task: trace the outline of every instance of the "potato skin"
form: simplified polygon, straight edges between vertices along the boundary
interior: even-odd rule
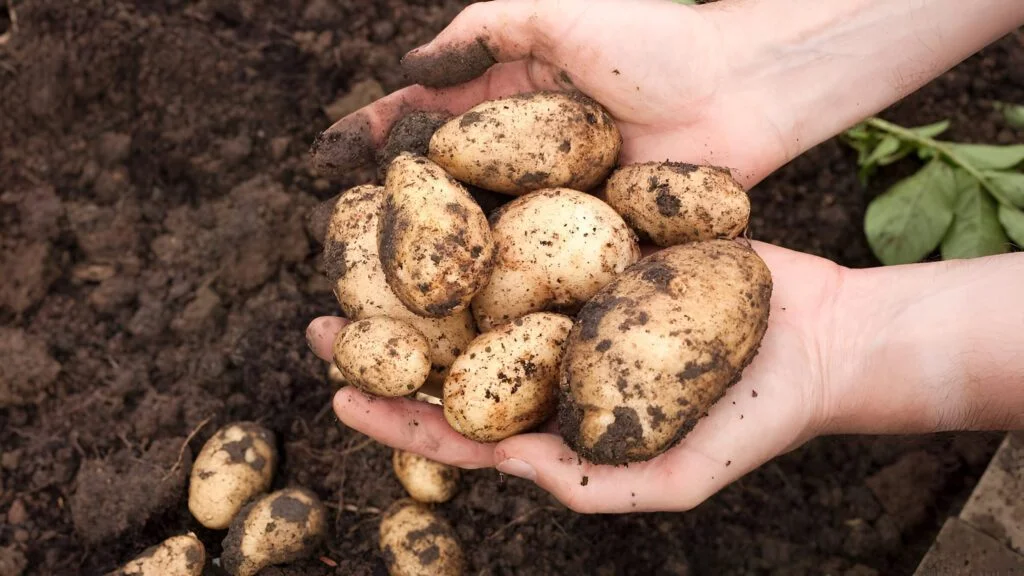
[[[393,160],[387,174],[386,189],[378,231],[378,251],[386,280],[396,295],[407,308],[418,315],[437,318],[449,316],[467,308],[473,296],[487,283],[494,265],[494,245],[486,215],[462,185],[425,157],[403,151]]]
[[[674,246],[648,256],[617,278],[582,308],[574,324],[561,368],[559,426],[568,446],[594,464],[620,464],[651,459],[676,444],[741,375],[756,354],[767,328],[773,283],[768,267],[751,248],[732,240],[715,240]]]
[[[379,528],[379,544],[390,576],[460,576],[466,572],[466,561],[460,540],[449,522],[425,505],[407,498],[395,502],[383,513]]]
[[[190,476],[188,507],[193,516],[205,527],[217,530],[227,528],[240,509],[255,497],[269,489],[279,457],[274,432],[253,422],[235,422],[222,427],[206,442],[194,461]]]
[[[449,501],[457,493],[458,484],[461,474],[459,468],[434,461],[415,453],[396,449],[392,456],[392,465],[396,476],[403,487],[413,499],[425,503],[441,503]]]
[[[206,551],[202,542],[190,531],[188,534],[170,537],[159,544],[149,548],[109,576],[199,576],[203,573],[206,561]]]
[[[541,91],[487,101],[448,121],[435,132],[430,141],[428,157],[458,180],[496,192],[518,195],[545,188],[564,187],[584,191],[594,188],[605,179],[618,161],[622,140],[618,127],[609,114],[592,99],[577,93]]]
[[[221,562],[226,571],[233,576],[252,576],[267,566],[289,563],[312,555],[322,543],[327,531],[326,511],[322,503],[314,493],[304,488],[284,488],[268,494],[246,506],[232,522],[223,543]]]
[[[748,224],[751,210],[749,197],[742,185],[733,178],[727,169],[711,166],[702,166],[673,162],[650,162],[620,167],[610,175],[604,191],[606,200],[644,240],[648,239],[656,245],[664,247],[690,242],[721,238],[732,239],[744,231]]]
[[[556,313],[540,312],[526,315],[479,336],[453,364],[444,386],[443,410],[447,421],[459,433],[477,442],[495,442],[528,430],[544,422],[556,412],[558,395],[559,367],[573,322],[571,318]]]
[[[334,293],[344,315],[352,321],[382,315],[407,322],[426,337],[430,345],[431,371],[429,383],[438,386],[443,382],[448,367],[475,336],[477,331],[471,312],[467,309],[444,318],[429,318],[417,315],[402,304],[386,281],[378,254],[377,243],[379,216],[385,191],[382,186],[358,186],[343,193],[335,205],[325,240],[324,263],[327,278],[334,286]]]
[[[348,324],[336,336],[333,348],[334,362],[346,382],[364,391],[378,396],[389,397],[405,396],[413,393],[425,384],[430,372],[429,342],[421,333],[406,322],[383,316],[375,316]]]
[[[480,330],[485,332],[499,325],[531,312],[554,311],[571,314],[605,285],[641,257],[637,235],[611,207],[592,195],[565,188],[538,190],[520,197],[499,209],[492,217],[492,232],[497,250],[497,262],[489,284],[473,299],[472,310]]]

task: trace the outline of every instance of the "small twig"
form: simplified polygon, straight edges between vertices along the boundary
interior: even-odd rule
[[[180,467],[184,456],[184,452],[189,443],[207,423],[209,423],[213,416],[210,416],[205,419],[194,428],[186,438],[179,450],[179,454],[175,463],[169,471],[164,476],[160,481],[165,481]]]

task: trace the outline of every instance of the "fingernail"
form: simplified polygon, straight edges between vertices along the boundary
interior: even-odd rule
[[[536,481],[536,472],[532,466],[526,462],[514,458],[510,458],[503,461],[496,466],[497,470],[505,474],[522,478],[532,481]]]

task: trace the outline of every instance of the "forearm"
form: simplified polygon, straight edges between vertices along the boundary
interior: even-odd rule
[[[826,353],[832,360],[831,397],[827,399],[827,433],[925,433],[950,430],[991,430],[1024,429],[1024,301],[1019,294],[1024,283],[1024,254],[1017,253],[981,259],[848,271],[835,303],[834,348]]]

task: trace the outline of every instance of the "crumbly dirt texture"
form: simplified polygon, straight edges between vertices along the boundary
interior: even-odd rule
[[[0,574],[83,576],[106,573],[171,535],[194,529],[212,559],[220,556],[223,533],[205,530],[188,514],[184,465],[160,484],[177,459],[180,443],[208,417],[213,417],[188,444],[193,455],[222,424],[254,419],[277,433],[283,455],[273,486],[306,485],[330,505],[323,557],[266,569],[262,575],[365,576],[385,573],[374,514],[405,494],[391,472],[390,451],[337,423],[331,414],[326,365],[307,350],[303,332],[310,318],[339,311],[305,222],[313,206],[355,185],[375,181],[374,161],[327,179],[311,167],[309,146],[331,123],[323,109],[371,76],[389,93],[407,84],[399,61],[406,52],[427,42],[456,15],[464,3],[440,0],[256,0],[185,2],[174,0],[16,0],[17,28],[0,51],[0,325],[0,366],[18,349],[35,359],[21,381],[0,381],[21,404],[0,407]],[[576,516],[527,482],[510,478],[503,486],[490,470],[466,471],[458,495],[439,508],[464,542],[469,574],[583,575],[592,574],[911,574],[946,518],[962,507],[1002,434],[945,434],[925,437],[823,438],[773,460],[686,514]],[[861,230],[866,201],[917,167],[912,158],[891,166],[866,190],[857,183],[854,152],[832,139],[801,156],[753,190],[749,236],[861,267],[875,265]],[[1024,102],[1024,41],[1017,35],[1001,40],[884,113],[885,118],[911,126],[951,118],[949,140],[1018,143],[1024,135],[1003,123],[989,100]],[[139,472],[119,477],[123,490],[94,490],[86,507],[113,516],[125,494],[169,490],[165,509],[131,507],[132,527],[112,521],[75,523],[72,503],[99,461],[115,467]],[[936,473],[927,479],[898,464],[910,455]],[[910,486],[914,506],[895,505]]]

